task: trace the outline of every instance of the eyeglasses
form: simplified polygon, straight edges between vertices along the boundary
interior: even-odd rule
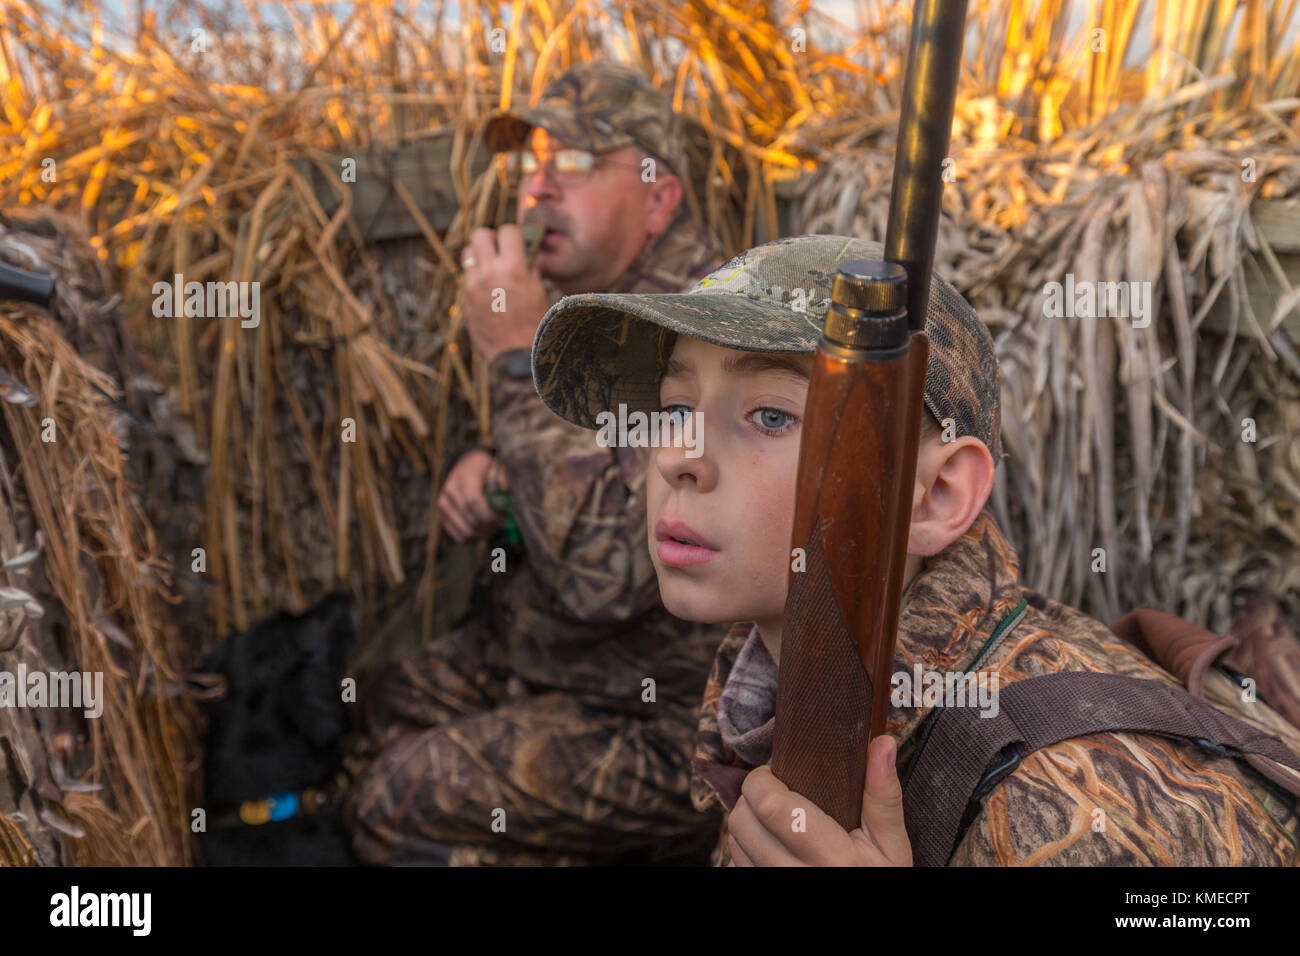
[[[562,185],[579,185],[587,181],[598,163],[627,166],[631,168],[641,168],[636,165],[605,158],[587,150],[567,148],[554,151],[547,162],[555,179]],[[505,170],[512,175],[530,176],[536,173],[542,164],[537,155],[529,150],[519,149],[505,152]]]

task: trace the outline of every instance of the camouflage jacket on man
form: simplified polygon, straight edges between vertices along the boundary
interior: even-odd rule
[[[674,619],[662,606],[647,543],[645,485],[648,449],[598,447],[595,432],[565,422],[543,404],[530,380],[505,375],[506,352],[488,364],[496,456],[505,468],[513,512],[525,549],[524,559],[503,574],[490,574],[492,630],[507,641],[511,673],[535,691],[562,690],[597,706],[646,712],[646,678],[654,680],[654,701],[693,714],[718,638],[716,631]],[[609,291],[648,293],[680,292],[724,260],[714,240],[690,215],[684,202],[670,227],[652,240]]]
[[[1236,759],[1212,756],[1190,743],[1152,735],[1108,732],[1070,739],[1033,752],[984,799],[982,810],[961,838],[949,865],[1295,865],[1300,838],[1296,799]],[[1018,584],[1018,557],[986,511],[961,538],[931,560],[906,590],[900,615],[895,670],[910,673],[918,662],[924,670],[967,672],[1001,624],[1007,623],[978,669],[998,673],[999,686],[1046,673],[1081,670],[1164,680],[1179,687],[1178,681],[1096,620]],[[733,801],[744,772],[753,768],[724,741],[718,719],[718,702],[753,625],[734,625],[718,649],[700,710],[692,799],[699,810],[725,805],[717,786]],[[1300,732],[1262,702],[1248,702],[1226,675],[1211,667],[1203,683],[1207,701],[1278,737],[1291,749],[1300,752]],[[915,752],[920,727],[933,707],[891,707],[886,729],[899,742],[898,763],[901,778]],[[714,853],[714,863],[725,864],[729,856],[723,820],[723,838]],[[734,740],[751,740],[767,727],[763,723]]]

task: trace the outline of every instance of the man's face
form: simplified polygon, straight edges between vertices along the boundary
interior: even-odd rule
[[[520,181],[519,224],[537,222],[548,227],[535,260],[542,273],[565,291],[602,291],[623,272],[645,245],[656,184],[641,181],[641,152],[632,146],[597,154],[594,167],[579,181],[561,181],[548,161],[567,144],[555,139],[540,127],[534,127],[526,145],[540,160],[537,171]]]
[[[700,415],[695,424],[699,457],[688,457],[683,446],[656,449],[647,476],[648,537],[663,604],[676,617],[706,623],[779,620],[786,599],[800,436],[812,356],[753,353],[719,347],[679,335],[660,389],[661,407],[669,411],[681,406]]]

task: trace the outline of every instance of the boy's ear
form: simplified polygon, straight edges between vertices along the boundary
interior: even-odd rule
[[[932,556],[939,553],[964,533],[976,519],[990,495],[994,479],[995,466],[987,446],[975,436],[965,436],[946,443],[937,437],[922,441],[918,456],[908,548],[909,556]]]

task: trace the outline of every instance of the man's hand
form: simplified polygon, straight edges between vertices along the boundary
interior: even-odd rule
[[[537,327],[547,308],[547,297],[538,268],[527,266],[522,233],[519,225],[505,224],[498,232],[484,227],[475,230],[462,254],[462,264],[465,270],[463,304],[467,328],[473,347],[489,361],[500,352],[516,348],[531,348]]]
[[[902,790],[894,764],[897,746],[889,734],[882,734],[870,742],[860,828],[847,832],[806,798],[786,788],[765,765],[748,773],[742,786],[742,794],[727,820],[732,866],[796,865],[912,866],[912,853],[903,818]]]
[[[488,480],[496,469],[498,485],[504,490],[506,485],[504,469],[500,468],[492,454],[482,449],[474,449],[462,455],[456,461],[443,484],[437,503],[440,519],[450,535],[457,543],[489,535],[504,525],[503,517],[491,509],[487,501],[485,490]]]

